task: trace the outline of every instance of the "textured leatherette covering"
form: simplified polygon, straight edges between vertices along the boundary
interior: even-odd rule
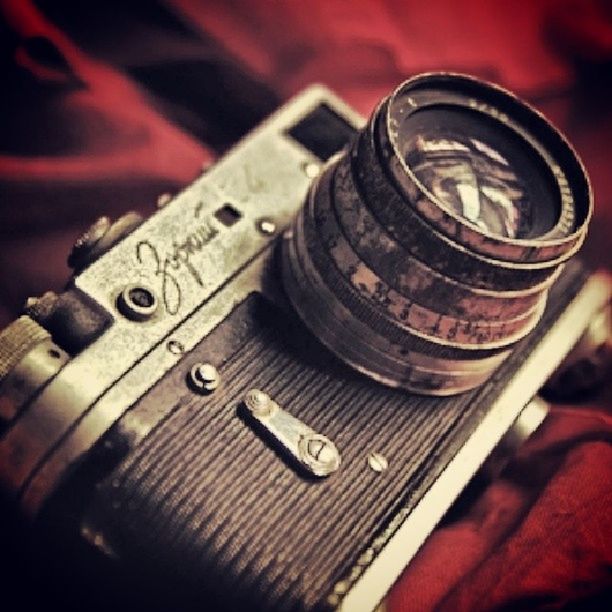
[[[482,388],[449,399],[419,396],[377,385],[344,367],[308,334],[290,311],[273,304],[260,294],[252,294],[130,410],[131,416],[158,422],[99,489],[95,515],[114,553],[185,589],[216,593],[231,609],[314,609],[330,607],[360,574],[472,432],[523,360],[583,283],[584,274],[572,264],[553,289],[543,321]],[[280,406],[335,443],[343,458],[339,470],[324,480],[309,477],[279,451],[249,419],[241,403],[246,392],[255,387],[268,393]],[[192,365],[199,362],[213,363],[220,372],[221,386],[206,397],[192,392],[184,382]],[[388,469],[380,474],[369,467],[366,456],[375,450],[388,460]]]

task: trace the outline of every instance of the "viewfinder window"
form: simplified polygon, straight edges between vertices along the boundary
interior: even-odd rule
[[[355,128],[337,114],[326,104],[321,104],[288,130],[287,134],[323,161],[327,160],[335,153],[349,144],[356,132]]]

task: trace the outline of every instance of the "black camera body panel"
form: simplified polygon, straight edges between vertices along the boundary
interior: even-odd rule
[[[487,416],[520,378],[521,366],[535,367],[530,358],[589,278],[579,264],[572,264],[553,289],[548,309],[536,331],[521,343],[488,383],[474,391],[451,398],[423,397],[378,385],[342,364],[308,332],[282,297],[276,304],[259,293],[252,293],[129,410],[93,450],[90,457],[56,495],[54,514],[78,517],[77,525],[96,548],[161,588],[168,598],[180,592],[194,605],[215,599],[232,609],[324,609],[336,607],[393,538]],[[342,466],[322,482],[305,473],[258,428],[243,407],[244,394],[253,387],[264,389],[291,413],[334,441],[342,456]],[[220,386],[210,395],[195,394],[186,383],[194,363],[212,363],[220,374]],[[375,451],[388,460],[388,469],[378,473],[368,464],[368,455]],[[278,277],[275,258],[268,259],[270,280]],[[66,500],[78,500],[78,508],[67,508]]]

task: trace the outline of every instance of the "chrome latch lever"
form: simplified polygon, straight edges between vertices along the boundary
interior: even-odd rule
[[[327,437],[318,433],[282,408],[266,393],[257,389],[251,389],[245,395],[244,404],[252,416],[271,434],[273,441],[277,443],[287,451],[310,473],[319,477],[325,477],[337,470],[341,462],[341,456],[335,444]]]

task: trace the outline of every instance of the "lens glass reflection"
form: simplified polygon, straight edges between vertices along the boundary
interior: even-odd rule
[[[530,205],[525,187],[510,163],[499,151],[482,140],[467,136],[431,134],[420,132],[412,136],[406,147],[406,161],[422,184],[445,206],[485,232],[511,238],[517,237],[526,223]]]

